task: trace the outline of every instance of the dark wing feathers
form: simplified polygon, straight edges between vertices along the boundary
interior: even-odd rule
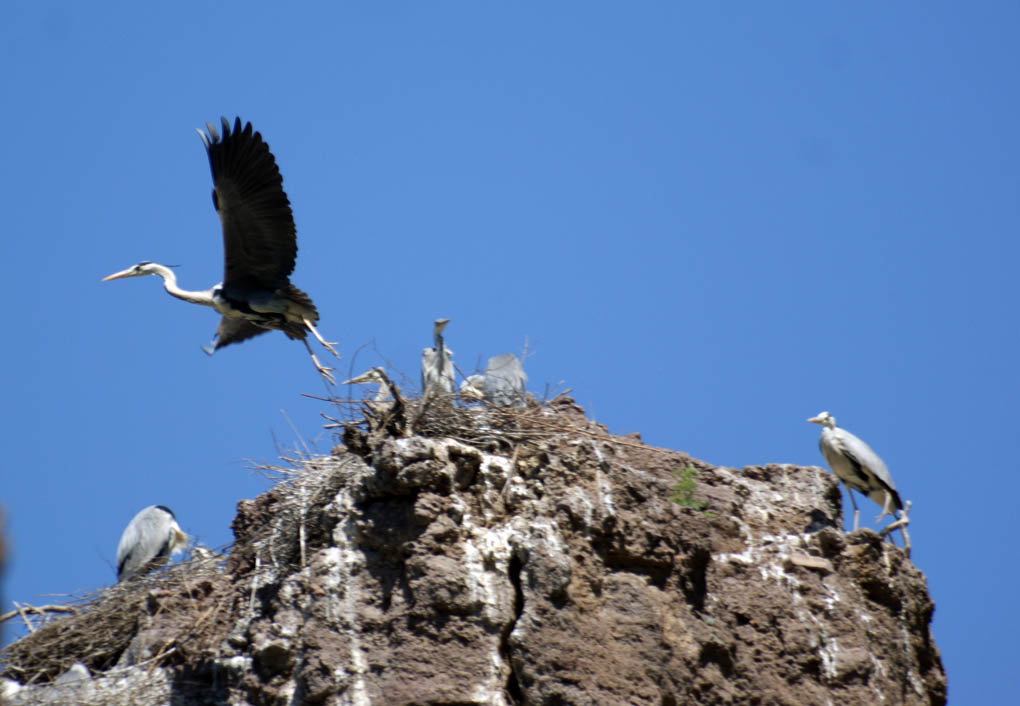
[[[903,509],[903,504],[897,490],[875,473],[867,471],[861,462],[845,444],[841,446],[843,455],[847,458],[858,478],[857,483],[848,483],[880,505],[884,504],[884,497],[882,497],[882,491],[888,492],[891,496],[896,509]],[[880,498],[871,497],[877,491]]]
[[[268,332],[270,329],[260,327],[244,318],[223,316],[216,330],[216,339],[212,350],[217,350],[227,345],[244,341],[258,335]]]
[[[854,454],[843,445],[840,450],[849,463],[856,478],[851,479],[849,484],[853,485],[855,489],[859,490],[860,492],[867,493],[870,487],[869,474],[865,472],[860,461],[853,455]]]
[[[293,270],[297,253],[296,230],[289,201],[283,189],[282,178],[273,155],[259,133],[247,122],[242,129],[240,118],[235,119],[233,127],[222,117],[222,137],[212,125],[207,125],[210,134],[202,137],[209,157],[214,185],[213,200],[219,214],[223,231],[225,263],[224,283],[275,290],[287,285],[289,276]],[[238,341],[256,334],[250,333]]]

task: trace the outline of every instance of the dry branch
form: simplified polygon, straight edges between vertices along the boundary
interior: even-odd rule
[[[39,606],[33,606],[29,604],[21,604],[15,603],[16,609],[0,615],[0,624],[18,615],[31,614],[35,615],[56,614],[78,614],[79,610],[73,606],[54,604]]]

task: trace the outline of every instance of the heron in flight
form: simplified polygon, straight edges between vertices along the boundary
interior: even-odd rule
[[[248,122],[242,128],[240,118],[236,118],[233,127],[222,117],[222,138],[212,124],[206,123],[207,131],[197,130],[207,150],[213,178],[212,201],[221,221],[225,260],[223,281],[204,292],[179,289],[174,272],[166,266],[146,261],[105,277],[103,281],[147,275],[160,275],[167,292],[178,299],[214,308],[222,317],[211,346],[202,348],[210,355],[220,348],[243,341],[271,330],[281,330],[288,338],[302,340],[316,368],[329,383],[335,384],[329,368],[321,365],[305,338],[308,331],[335,356],[339,357],[332,344],[325,341],[314,326],[320,316],[310,297],[289,282],[297,254],[296,230],[289,201],[283,189],[282,177],[269,147]]]
[[[483,375],[476,374],[469,376],[462,383],[459,390],[462,397],[479,400],[485,400],[497,406],[517,406],[522,408],[525,404],[525,383],[528,379],[518,358],[512,352],[489,358]]]
[[[423,349],[421,364],[421,375],[423,396],[427,397],[436,394],[443,394],[452,395],[454,388],[454,371],[451,357],[453,353],[445,344],[442,333],[449,321],[445,318],[439,318],[434,321],[433,335],[434,339],[434,347]]]
[[[821,452],[836,477],[846,486],[854,511],[854,531],[859,527],[859,513],[852,491],[857,490],[882,507],[882,513],[876,518],[876,523],[886,515],[896,516],[894,510],[903,510],[903,504],[884,462],[865,442],[847,430],[837,427],[835,417],[824,411],[807,421],[823,426],[819,442]]]
[[[145,508],[136,514],[124,530],[117,548],[117,567],[118,583],[133,576],[142,575],[166,563],[171,556],[184,548],[187,544],[188,538],[179,527],[171,510],[164,505],[154,505]]]

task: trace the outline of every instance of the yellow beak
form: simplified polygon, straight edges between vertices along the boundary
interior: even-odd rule
[[[102,278],[102,282],[110,281],[116,279],[130,276],[133,268],[128,268],[128,269],[120,271]]]

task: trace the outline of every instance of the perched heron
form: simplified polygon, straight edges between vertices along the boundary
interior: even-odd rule
[[[525,384],[527,377],[518,358],[512,352],[489,358],[484,375],[473,374],[462,382],[459,391],[463,397],[487,401],[498,406],[525,406]]]
[[[260,134],[247,122],[242,130],[240,118],[235,119],[233,127],[222,117],[222,139],[212,124],[207,123],[208,133],[198,130],[208,154],[213,178],[213,204],[220,217],[224,244],[224,277],[222,282],[205,291],[190,291],[179,288],[173,270],[148,260],[106,277],[102,281],[147,275],[161,276],[167,293],[182,300],[214,308],[222,317],[211,346],[202,348],[210,355],[220,348],[243,341],[271,330],[280,330],[289,338],[303,341],[319,373],[333,384],[330,369],[320,364],[305,337],[308,331],[335,356],[339,357],[332,344],[325,341],[314,326],[320,316],[310,297],[289,282],[297,254],[296,230],[290,206],[275,159]]]
[[[179,527],[171,510],[163,505],[154,505],[145,508],[135,515],[122,534],[117,551],[117,566],[118,582],[134,576],[144,574],[166,563],[171,556],[184,548],[187,544],[188,538]]]
[[[819,442],[819,448],[835,476],[846,486],[854,511],[854,531],[859,527],[859,513],[852,491],[857,490],[882,507],[882,513],[876,518],[876,523],[886,515],[896,516],[894,510],[903,510],[903,504],[884,462],[866,443],[850,432],[836,426],[835,417],[824,411],[807,421],[823,426]]]
[[[423,349],[421,364],[421,372],[423,396],[429,396],[435,394],[443,394],[452,395],[454,390],[454,371],[451,357],[453,353],[445,344],[442,333],[450,319],[440,318],[435,320],[433,329],[434,347]]]
[[[366,403],[375,411],[383,411],[389,409],[393,403],[393,396],[390,391],[388,378],[381,367],[373,367],[360,375],[342,382],[343,385],[352,384],[378,384],[378,390],[374,398],[370,401]]]

